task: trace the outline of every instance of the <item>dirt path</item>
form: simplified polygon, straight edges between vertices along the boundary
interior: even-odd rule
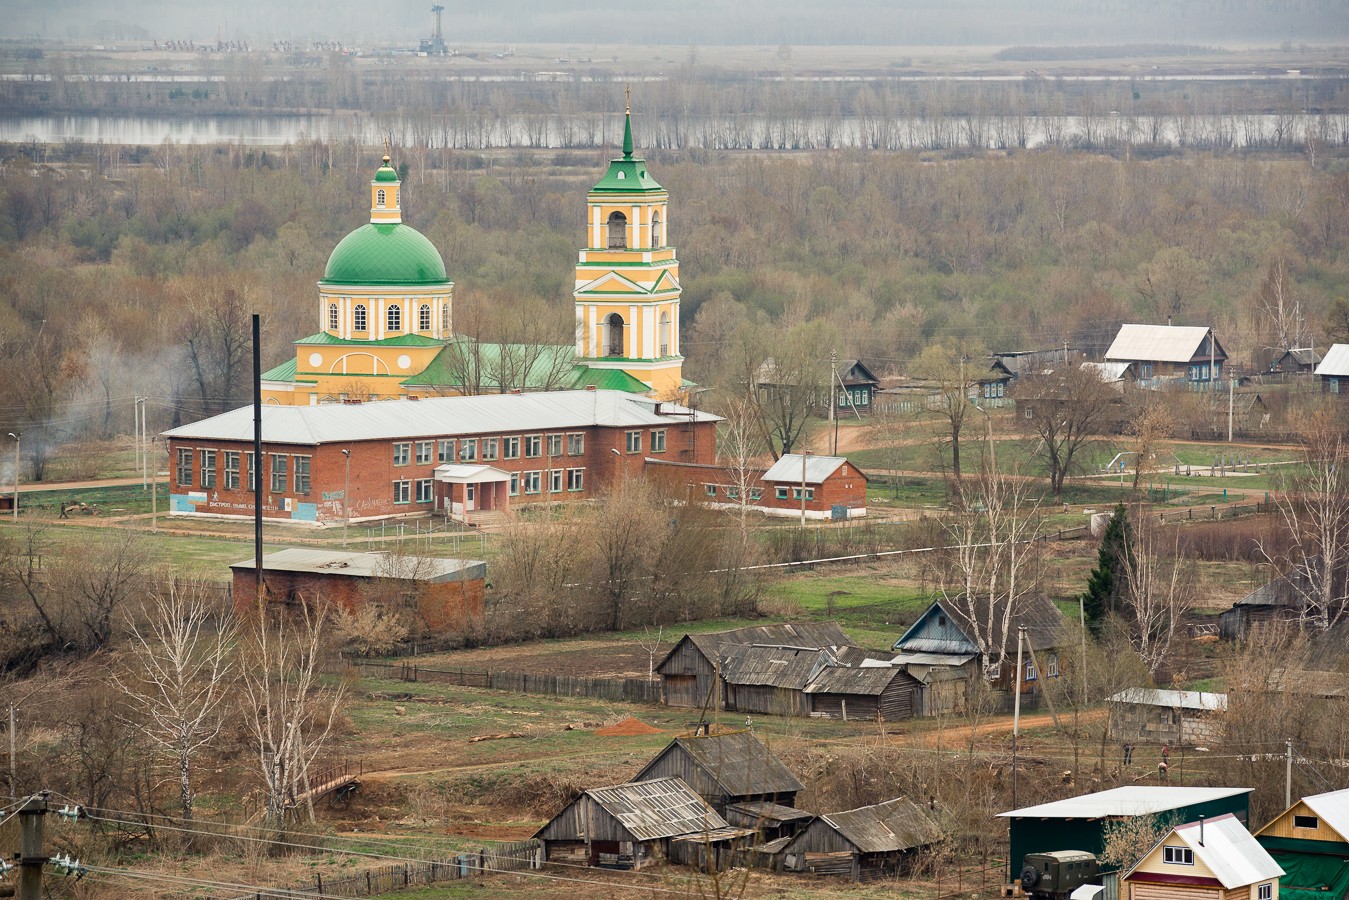
[[[37,482],[29,484],[21,484],[19,489],[21,493],[68,490],[83,490],[107,487],[140,485],[142,480],[138,475],[133,477],[67,482]],[[12,492],[12,487],[7,486],[6,493]]]
[[[972,729],[963,727],[895,736],[898,740],[892,738],[892,742],[913,744],[929,747],[934,747],[943,744],[958,745],[966,742],[973,736],[1008,734],[1013,730],[1013,717],[1007,716],[976,726]],[[1021,728],[1028,729],[1053,727],[1053,717],[1050,712],[1021,715]],[[1107,714],[1107,709],[1088,710],[1079,716],[1079,722],[1095,722],[1103,720]],[[1067,726],[1071,721],[1071,712],[1066,711],[1059,714],[1060,722]]]

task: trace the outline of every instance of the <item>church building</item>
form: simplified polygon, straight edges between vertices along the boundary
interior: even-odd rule
[[[319,332],[295,341],[295,358],[262,374],[264,404],[293,406],[533,390],[598,388],[673,400],[686,394],[679,344],[680,287],[675,249],[667,245],[668,193],[649,175],[645,160],[634,155],[630,108],[626,115],[623,151],[588,195],[586,247],[580,251],[575,280],[576,346],[529,347],[481,343],[453,331],[453,287],[440,253],[429,239],[401,220],[401,182],[387,155],[370,184],[370,222],[347,235],[333,250],[319,284]]]

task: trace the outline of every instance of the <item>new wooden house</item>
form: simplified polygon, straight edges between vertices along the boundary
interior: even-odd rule
[[[1349,895],[1349,788],[1302,798],[1257,832],[1255,838],[1284,871],[1278,888],[1284,900],[1341,900]]]
[[[1226,814],[1176,826],[1120,880],[1120,900],[1279,900],[1279,878],[1285,872],[1233,814]]]
[[[805,648],[821,649],[848,645],[851,641],[836,623],[788,623],[756,626],[719,632],[684,635],[657,665],[656,670],[661,676],[665,704],[669,706],[714,709],[724,706],[726,700],[724,684],[717,676],[722,648],[737,645],[787,645]]]
[[[661,778],[677,777],[687,784],[719,813],[729,814],[730,806],[754,803],[766,803],[786,808],[795,807],[797,793],[805,787],[751,731],[739,731],[727,733],[676,738],[635,775],[633,781]],[[742,817],[763,814],[765,809],[742,809],[739,824],[747,824]]]
[[[1315,369],[1315,374],[1320,382],[1321,392],[1340,398],[1349,397],[1349,344],[1333,344]]]
[[[820,875],[847,875],[857,882],[898,874],[915,851],[941,841],[945,836],[938,811],[921,808],[903,797],[875,805],[817,816],[799,834],[784,845],[780,852],[781,869]]]
[[[677,777],[636,781],[614,786],[587,790],[561,810],[533,836],[543,842],[546,861],[622,869],[638,869],[654,861],[671,857],[672,843],[680,837],[691,837],[705,845],[725,844],[751,835],[752,830],[733,828],[687,784]]]

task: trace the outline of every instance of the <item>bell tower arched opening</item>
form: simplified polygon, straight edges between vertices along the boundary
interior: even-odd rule
[[[663,246],[662,240],[661,221],[659,212],[653,212],[651,221],[650,232],[650,244],[653,249],[657,249]]]
[[[623,317],[617,313],[612,313],[605,320],[606,331],[605,338],[605,352],[608,357],[625,357],[625,325]]]
[[[627,249],[627,218],[623,213],[615,211],[608,216],[607,224],[608,228],[607,249]]]

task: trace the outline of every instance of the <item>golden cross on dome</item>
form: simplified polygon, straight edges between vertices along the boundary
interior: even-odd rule
[[[387,163],[390,161],[390,156],[391,146],[389,137],[386,135],[383,142],[385,151],[384,162]]]
[[[630,100],[631,88],[630,83],[625,86],[625,100],[626,114],[630,114],[631,110],[630,105]]]

